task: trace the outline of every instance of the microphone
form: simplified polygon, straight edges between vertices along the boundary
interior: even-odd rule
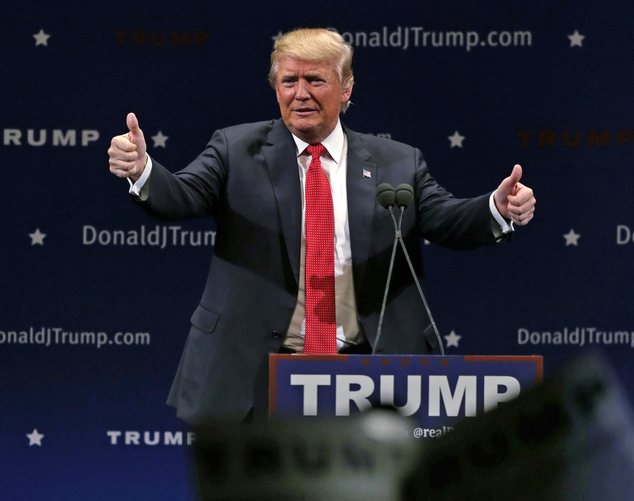
[[[382,307],[379,320],[379,324],[372,354],[375,354],[378,346],[386,303],[393,267],[397,242],[399,242],[404,253],[424,306],[440,348],[441,355],[445,355],[443,346],[440,335],[432,315],[428,304],[410,259],[409,254],[403,240],[401,230],[402,218],[405,210],[414,200],[414,192],[412,187],[407,184],[401,184],[394,190],[388,183],[382,183],[377,188],[377,199],[381,205],[389,210],[393,220],[395,228],[395,238]],[[392,205],[397,205],[401,210],[398,225],[392,210]],[[381,202],[386,200],[385,205]],[[392,195],[394,198],[392,202]]]
[[[387,209],[388,207],[392,206],[396,203],[395,200],[396,197],[394,188],[388,183],[382,183],[377,186],[376,191],[376,196],[377,200],[381,206]]]
[[[403,210],[409,206],[413,202],[414,198],[414,193],[413,189],[410,185],[406,184],[401,184],[396,188],[395,193],[395,201],[397,206],[403,208]]]

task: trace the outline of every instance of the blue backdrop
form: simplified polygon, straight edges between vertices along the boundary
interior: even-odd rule
[[[0,130],[0,193],[3,207],[0,270],[0,499],[189,499],[188,433],[165,402],[213,253],[214,223],[211,219],[158,225],[130,203],[125,182],[108,173],[107,150],[112,136],[126,132],[125,115],[134,110],[148,141],[149,154],[173,170],[183,167],[203,149],[215,128],[280,116],[267,76],[273,37],[294,27],[317,26],[338,30],[355,48],[353,105],[343,118],[349,128],[413,144],[423,150],[433,175],[457,196],[474,196],[495,188],[518,162],[538,201],[535,220],[517,230],[511,244],[462,253],[423,244],[430,302],[448,354],[543,354],[546,373],[578,352],[598,348],[608,355],[633,401],[634,381],[630,365],[634,351],[633,283],[634,253],[632,56],[634,8],[630,1],[390,1],[370,6],[366,1],[322,2],[316,15],[303,2],[218,2],[125,0],[54,3],[8,0],[0,9]]]

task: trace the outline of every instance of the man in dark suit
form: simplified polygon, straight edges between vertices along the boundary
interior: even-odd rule
[[[421,236],[440,245],[464,249],[506,240],[514,224],[524,225],[533,217],[535,202],[532,191],[520,183],[521,167],[517,165],[496,191],[473,199],[456,199],[434,181],[419,150],[397,142],[352,132],[340,123],[339,114],[348,106],[353,84],[351,65],[352,51],[338,34],[325,30],[296,30],[277,40],[272,56],[270,79],[280,107],[282,119],[231,127],[215,132],[203,153],[188,166],[175,175],[147,156],[144,137],[134,113],[127,116],[128,133],[114,138],[109,149],[110,169],[116,176],[128,178],[134,198],[150,213],[160,218],[181,218],[214,215],[217,225],[216,245],[206,286],[200,304],[193,314],[191,329],[168,401],[185,421],[194,422],[210,418],[243,419],[253,409],[266,409],[268,354],[281,352],[302,352],[307,334],[307,291],[314,277],[306,278],[307,267],[306,206],[309,200],[306,178],[313,161],[306,147],[321,144],[326,148],[320,163],[330,185],[334,218],[334,248],[334,273],[336,316],[336,349],[340,353],[367,353],[374,347],[377,353],[439,353],[438,339],[405,260],[400,254],[396,261],[380,340],[374,345],[395,231],[390,214],[376,202],[375,192],[379,183],[408,184],[414,189],[414,200],[403,213],[402,234],[420,282],[423,278]]]

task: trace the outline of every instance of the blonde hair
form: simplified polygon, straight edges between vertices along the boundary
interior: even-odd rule
[[[352,69],[352,58],[353,50],[338,33],[324,29],[296,29],[285,34],[275,42],[273,51],[271,55],[271,64],[269,74],[269,82],[273,88],[277,80],[279,62],[282,57],[290,57],[309,62],[328,61],[333,63],[338,74],[342,88],[346,90],[352,87],[354,80]],[[341,104],[342,113],[348,108],[350,101]]]

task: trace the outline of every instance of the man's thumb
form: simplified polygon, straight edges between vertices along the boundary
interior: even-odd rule
[[[130,139],[138,137],[141,133],[139,126],[138,119],[134,113],[128,113],[126,120],[127,127],[129,128],[131,135]]]
[[[515,187],[521,178],[522,174],[522,169],[520,165],[516,164],[513,169],[511,175],[503,180],[499,188],[500,190],[504,192],[504,196],[511,194],[514,195],[515,193]]]
[[[518,164],[517,163],[514,167],[509,179],[512,185],[514,185],[519,182],[522,176],[522,169],[520,165]]]

